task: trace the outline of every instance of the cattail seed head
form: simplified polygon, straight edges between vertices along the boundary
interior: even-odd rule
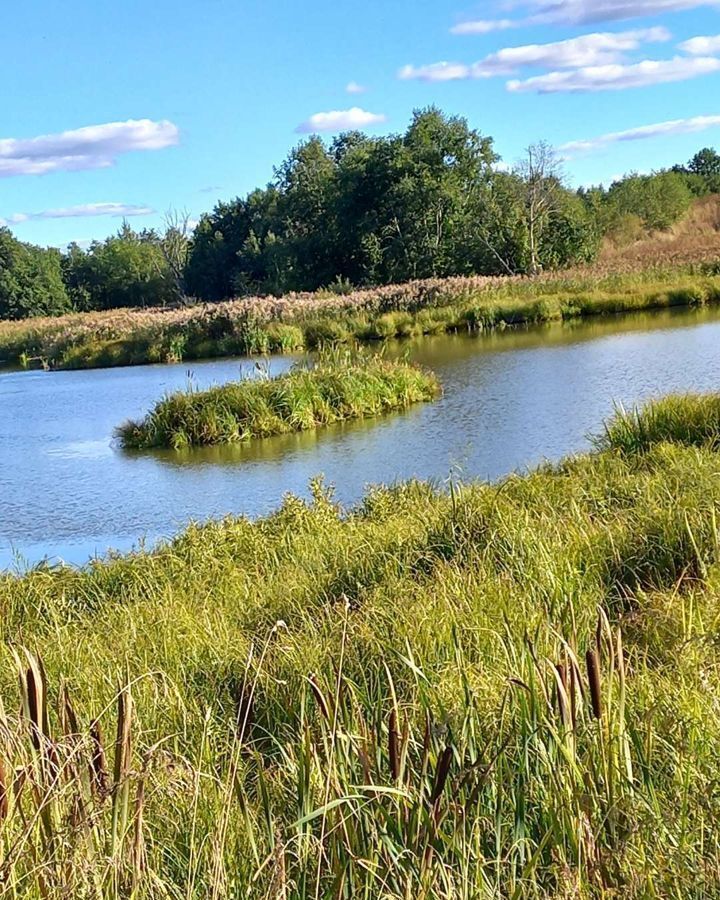
[[[586,653],[586,662],[592,709],[594,717],[598,719],[602,718],[602,708],[601,687],[599,661],[597,651],[593,649],[589,649]]]
[[[90,762],[90,767],[93,787],[97,796],[101,799],[105,798],[108,793],[108,772],[101,728],[99,722],[96,720],[91,723],[90,732],[92,743],[92,748]]]
[[[429,755],[432,730],[432,723],[429,711],[426,711],[425,724],[424,730],[420,764],[420,768],[423,774],[425,773]]]
[[[7,775],[5,769],[2,759],[0,759],[0,822],[6,819],[8,815],[9,806],[8,785]]]
[[[451,745],[446,747],[437,764],[434,782],[432,792],[430,798],[430,803],[435,804],[441,796],[448,778],[453,753]]]
[[[329,722],[331,721],[331,716],[328,704],[319,686],[315,675],[311,674],[308,679],[312,692],[324,718]]]
[[[575,730],[577,725],[577,703],[578,681],[578,677],[575,665],[571,662],[569,666],[569,683],[570,717],[573,730]]]
[[[400,772],[399,736],[398,732],[397,713],[394,707],[390,714],[388,728],[388,749],[391,775],[394,781],[398,780]]]
[[[558,663],[555,667],[557,672],[556,695],[558,710],[560,719],[565,727],[569,725],[568,694],[568,669],[566,663]]]
[[[37,678],[33,667],[29,666],[26,671],[25,679],[27,695],[27,708],[30,721],[31,737],[35,750],[39,751],[41,747],[42,721],[42,687]]]

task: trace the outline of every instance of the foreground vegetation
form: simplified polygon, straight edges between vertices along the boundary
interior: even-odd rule
[[[579,270],[532,279],[476,277],[426,280],[342,294],[323,292],[275,298],[250,298],[206,306],[194,306],[172,310],[124,310],[0,323],[0,361],[5,363],[71,369],[188,360],[225,356],[289,352],[352,343],[456,331],[473,332],[514,325],[546,323],[589,316],[681,306],[699,306],[717,303],[720,298],[720,240],[702,261],[689,263],[684,255],[673,268],[647,268],[647,263],[625,272]]]
[[[453,485],[448,493],[417,482],[372,490],[358,507],[344,515],[319,483],[309,503],[290,497],[276,514],[256,522],[234,519],[193,527],[162,549],[93,563],[87,570],[49,569],[0,578],[0,629],[6,650],[0,658],[0,763],[0,869],[6,897],[331,898],[700,898],[720,895],[720,800],[718,796],[720,563],[717,403],[673,399],[673,417],[653,415],[653,440],[602,439],[597,452],[494,485]]]
[[[318,361],[314,366],[298,365],[288,373],[272,378],[254,378],[220,385],[201,391],[191,388],[165,397],[139,422],[129,422],[117,429],[123,447],[135,449],[158,447],[184,448],[189,446],[230,443],[295,431],[300,431],[351,419],[372,417],[434,399],[440,391],[439,383],[433,374],[410,364],[382,359],[336,355]]]

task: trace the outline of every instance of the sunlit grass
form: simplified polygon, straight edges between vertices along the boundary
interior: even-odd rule
[[[720,277],[717,262],[685,263],[669,267],[648,267],[618,271],[597,268],[546,274],[536,279],[485,277],[435,279],[354,291],[340,296],[325,292],[274,298],[244,298],[223,303],[168,310],[122,310],[0,323],[0,362],[7,364],[42,365],[52,368],[86,368],[286,352],[444,332],[479,331],[517,325],[575,319],[580,317],[673,307],[715,304],[720,300]]]
[[[720,730],[720,561],[718,456],[705,438],[718,426],[709,405],[638,453],[610,448],[496,484],[453,485],[449,491],[414,482],[370,491],[359,507],[343,512],[319,482],[309,503],[290,497],[272,517],[195,525],[163,548],[95,563],[85,570],[41,568],[22,577],[0,576],[1,631],[6,650],[0,658],[0,762],[0,868],[9,897],[373,898],[698,898],[720,896],[720,800],[717,789]]]
[[[440,385],[433,374],[410,364],[373,357],[337,353],[322,357],[312,366],[298,365],[289,372],[274,378],[264,377],[232,382],[201,391],[190,388],[161,399],[142,421],[126,423],[117,430],[124,447],[138,449],[163,446],[178,449],[191,446],[231,443],[289,432],[306,430],[346,420],[378,416],[390,411],[403,409],[415,403],[431,401],[440,393]]]
[[[640,408],[629,410],[619,409],[613,419],[607,423],[603,434],[598,441],[599,448],[610,448],[636,453],[649,449],[653,445],[668,441],[689,446],[716,445],[720,437],[720,395],[714,394],[697,395],[689,394],[667,396],[653,401]]]

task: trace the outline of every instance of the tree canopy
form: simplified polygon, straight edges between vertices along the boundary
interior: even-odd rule
[[[71,305],[62,277],[61,253],[54,249],[45,249],[17,240],[7,228],[0,227],[0,318],[15,319],[36,315],[58,315],[69,310]]]
[[[374,137],[352,130],[327,143],[315,135],[299,143],[275,170],[271,183],[242,197],[218,203],[189,234],[187,215],[169,214],[163,231],[135,231],[125,223],[117,234],[84,249],[73,243],[64,252],[20,242],[5,228],[0,228],[0,318],[10,318],[119,307],[154,306],[183,302],[186,297],[212,302],[235,296],[369,286],[421,278],[468,274],[529,274],[593,260],[604,236],[628,241],[647,230],[667,229],[685,213],[695,197],[720,192],[720,153],[704,147],[685,164],[650,174],[631,174],[606,187],[570,190],[551,146],[541,142],[531,146],[514,168],[501,165],[491,138],[470,127],[466,120],[431,107],[416,111],[405,133]]]

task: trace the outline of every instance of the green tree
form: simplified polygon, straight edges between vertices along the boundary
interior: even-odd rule
[[[385,224],[390,266],[389,279],[397,281],[466,271],[469,260],[467,241],[492,176],[492,166],[497,160],[491,139],[470,128],[466,120],[458,116],[447,116],[434,106],[415,112],[406,134],[396,145],[393,182],[390,194],[390,218]]]
[[[70,302],[62,279],[61,252],[51,248],[46,249],[18,241],[6,227],[0,227],[0,318],[15,319],[33,316],[58,315],[70,310]]]
[[[313,290],[343,280],[359,286],[418,278],[472,273],[505,274],[587,258],[594,243],[590,212],[563,187],[548,151],[541,161],[542,173],[509,173],[497,171],[492,139],[469,127],[467,121],[432,107],[416,111],[406,133],[375,138],[353,131],[338,136],[329,146],[315,136],[299,144],[276,170],[273,185],[228,203],[221,203],[199,223],[192,238],[186,273],[187,291],[205,300],[218,300],[240,294]],[[558,235],[553,239],[547,228],[552,221]]]
[[[607,199],[610,208],[609,223],[617,222],[622,217],[630,214],[639,216],[647,228],[661,230],[667,229],[686,213],[694,196],[681,173],[670,171],[662,171],[649,175],[631,175],[613,184],[608,192]]]
[[[708,179],[720,176],[720,155],[713,148],[704,148],[694,155],[689,162],[687,167],[690,172]]]
[[[337,163],[320,138],[313,136],[293,149],[287,159],[276,169],[275,183],[278,193],[279,232],[282,237],[286,254],[285,265],[285,279],[287,287],[292,290],[311,290],[332,281],[338,273],[337,244],[337,229],[334,211]]]
[[[562,190],[549,216],[548,226],[543,236],[543,240],[540,247],[539,258],[544,269],[557,269],[571,264],[588,263],[595,259],[600,245],[601,233],[597,222],[581,198],[568,190]]]
[[[126,222],[117,234],[101,242],[94,242],[85,254],[74,245],[68,250],[63,265],[66,282],[74,305],[83,309],[102,309],[166,305],[178,299],[176,282],[163,251],[161,239],[154,231],[134,232]]]
[[[241,294],[256,292],[280,294],[286,287],[285,264],[282,258],[282,243],[277,241],[278,219],[278,191],[273,186],[263,190],[253,191],[246,199],[237,198],[229,203],[218,203],[212,212],[202,216],[191,238],[185,275],[187,292],[191,295],[209,301],[217,301]]]

